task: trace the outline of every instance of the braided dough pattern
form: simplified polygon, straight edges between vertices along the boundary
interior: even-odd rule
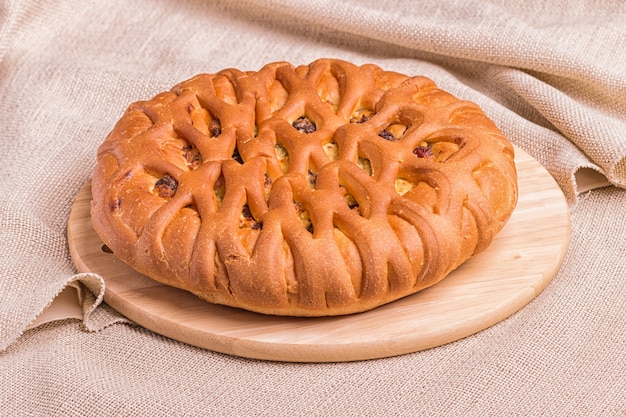
[[[322,59],[298,68],[283,62],[268,64],[256,73],[229,69],[213,74],[201,74],[148,101],[133,103],[100,147],[93,182],[92,220],[94,228],[115,255],[138,271],[168,285],[183,288],[208,301],[270,314],[302,316],[334,315],[365,311],[433,285],[476,253],[486,248],[511,215],[518,197],[513,148],[477,105],[451,96],[425,77],[410,77],[369,65],[357,66],[340,60]]]

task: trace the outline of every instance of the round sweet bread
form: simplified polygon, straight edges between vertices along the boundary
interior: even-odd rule
[[[196,76],[151,99],[131,104],[99,149],[93,178],[91,218],[95,231],[120,260],[157,281],[186,290],[207,301],[267,314],[298,316],[324,316],[362,312],[416,292],[437,283],[466,260],[487,247],[506,222],[516,206],[518,191],[513,147],[476,104],[456,98],[438,88],[429,78],[386,71],[373,64],[359,66],[336,59],[323,59],[297,67],[285,62],[270,63],[258,71],[225,70]]]

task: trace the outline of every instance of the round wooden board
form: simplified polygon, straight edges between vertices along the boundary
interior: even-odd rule
[[[68,239],[71,255],[78,271],[97,273],[104,278],[106,285],[104,300],[116,310],[145,328],[176,340],[222,353],[257,359],[297,362],[329,362],[362,360],[406,354],[452,342],[480,331],[512,315],[539,294],[557,273],[564,259],[570,239],[570,219],[568,206],[562,192],[548,172],[528,154],[517,148],[516,153],[520,195],[518,205],[506,226],[496,237],[489,248],[464,264],[437,285],[397,301],[367,312],[347,316],[316,318],[302,318],[269,316],[207,303],[187,292],[160,284],[136,272],[110,254],[102,250],[103,243],[92,228],[90,214],[90,181],[78,194],[71,211],[68,227]]]

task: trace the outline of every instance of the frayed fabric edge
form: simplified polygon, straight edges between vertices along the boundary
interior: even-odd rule
[[[92,332],[97,332],[113,324],[120,323],[132,324],[132,322],[114,310],[103,304],[103,300],[105,289],[105,281],[101,276],[91,273],[80,273],[70,277],[59,289],[46,306],[29,320],[27,325],[20,328],[0,346],[0,352],[4,351],[21,337],[23,333],[49,323],[64,320],[74,320],[81,321],[85,330]]]

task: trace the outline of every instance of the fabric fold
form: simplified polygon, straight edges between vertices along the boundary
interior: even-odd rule
[[[49,298],[49,302],[41,310],[31,309],[36,314],[29,316],[15,308],[16,315],[21,315],[20,319],[9,317],[2,317],[3,336],[0,340],[0,352],[3,351],[22,335],[24,331],[55,321],[73,319],[81,321],[84,328],[88,331],[98,331],[112,324],[121,322],[132,323],[106,305],[102,306],[105,289],[105,282],[101,276],[90,273],[81,273],[70,277],[62,283],[58,291]]]

